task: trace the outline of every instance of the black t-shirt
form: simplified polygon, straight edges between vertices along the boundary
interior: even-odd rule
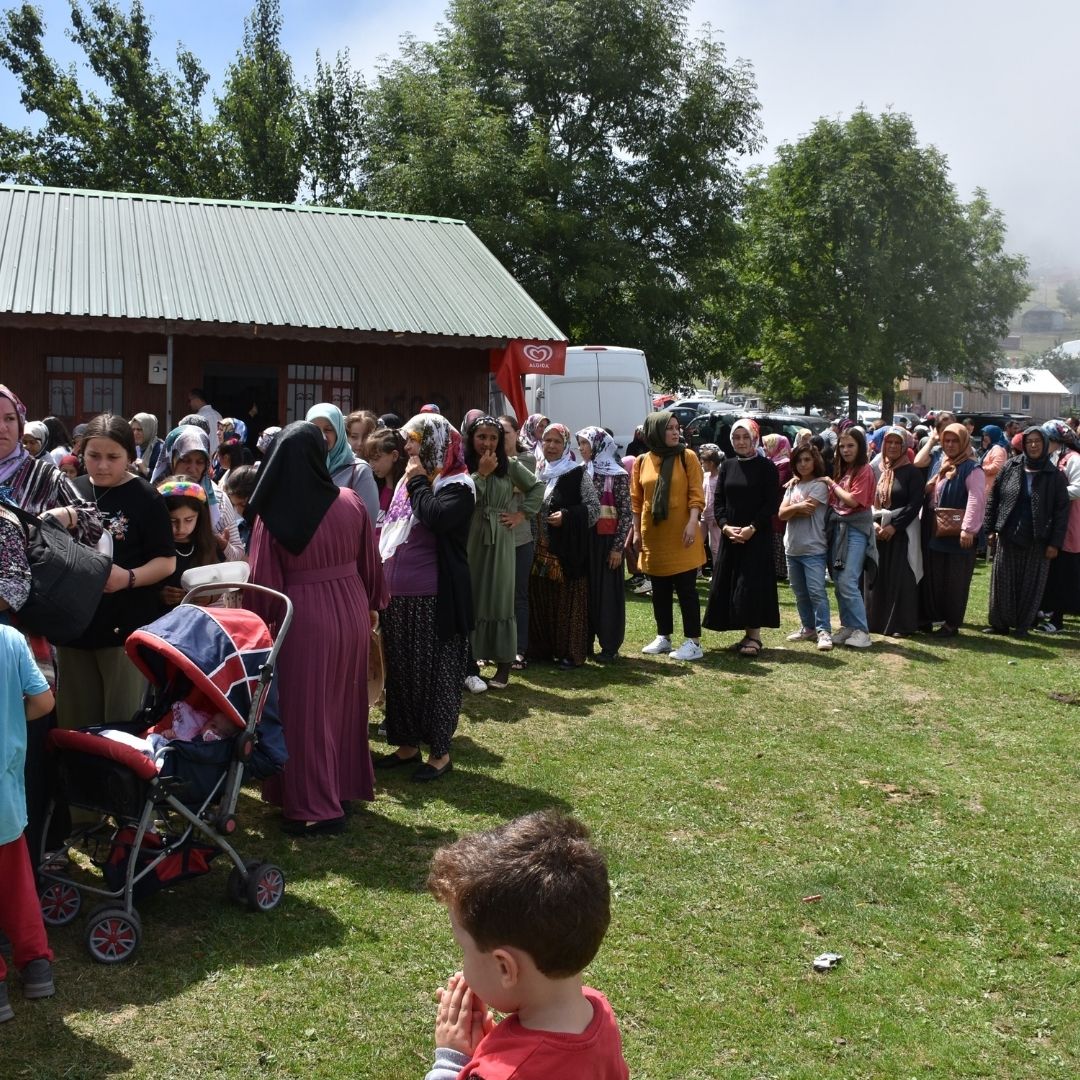
[[[81,476],[73,482],[81,497],[98,506],[104,527],[113,535],[113,564],[125,569],[135,569],[158,557],[173,557],[175,552],[170,520],[164,499],[150,483],[141,477],[135,477],[113,488],[96,488],[88,476]],[[159,595],[163,582],[103,595],[91,624],[72,647],[92,649],[120,646],[132,631],[156,619],[163,611]]]

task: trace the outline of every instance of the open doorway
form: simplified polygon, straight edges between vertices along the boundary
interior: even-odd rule
[[[267,427],[280,425],[279,408],[279,380],[277,368],[266,365],[222,362],[205,362],[203,374],[203,386],[212,405],[224,417],[234,417],[244,421],[247,426],[247,445],[253,449],[259,434]]]

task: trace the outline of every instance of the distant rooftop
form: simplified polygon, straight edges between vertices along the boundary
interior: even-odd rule
[[[995,386],[998,391],[1032,394],[1066,395],[1069,391],[1048,369],[1026,368],[999,368],[995,374]]]

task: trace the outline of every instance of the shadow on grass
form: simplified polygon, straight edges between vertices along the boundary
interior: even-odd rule
[[[33,1002],[34,1012],[55,1012],[55,1016],[46,1017],[44,1033],[47,1037],[47,1056],[55,1065],[45,1062],[46,1048],[34,1042],[24,1050],[20,1046],[9,1047],[4,1051],[5,1067],[11,1067],[11,1072],[3,1072],[5,1076],[32,1076],[37,1080],[98,1080],[127,1074],[136,1065],[133,1060],[71,1029],[64,1019],[63,1011],[69,1004],[55,998],[44,1002]],[[18,1016],[24,1013],[18,1001],[13,1000]],[[60,993],[66,994],[67,986],[61,982]]]

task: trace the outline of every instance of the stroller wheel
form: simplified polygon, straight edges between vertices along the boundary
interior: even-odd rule
[[[246,881],[238,868],[234,865],[230,872],[227,883],[227,896],[232,902],[245,907],[248,902],[247,885],[251,875],[257,870],[260,864],[256,861],[245,861],[245,869],[248,876]]]
[[[96,961],[106,964],[114,964],[126,961],[136,952],[141,940],[141,920],[134,910],[130,913],[109,904],[103,904],[93,910],[88,918],[85,937],[87,949]]]
[[[76,918],[81,908],[81,892],[73,885],[66,882],[53,882],[44,886],[40,891],[39,895],[43,921],[49,926],[58,927],[66,925]]]
[[[280,903],[285,891],[285,875],[278,866],[268,863],[255,864],[251,871],[247,884],[247,902],[250,910],[263,912],[272,910]]]

